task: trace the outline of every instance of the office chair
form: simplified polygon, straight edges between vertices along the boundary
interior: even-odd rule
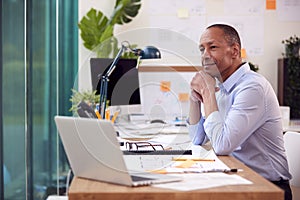
[[[300,187],[300,172],[299,168],[300,164],[300,161],[298,153],[300,152],[300,133],[296,132],[288,131],[284,134],[284,144],[286,152],[288,162],[289,166],[289,170],[293,177],[290,182],[291,185],[294,186]]]

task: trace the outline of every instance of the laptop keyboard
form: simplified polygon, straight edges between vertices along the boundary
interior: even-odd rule
[[[140,181],[153,180],[153,178],[142,177],[140,176],[131,175],[132,180],[135,181]]]

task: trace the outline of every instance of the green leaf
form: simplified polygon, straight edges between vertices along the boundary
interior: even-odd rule
[[[104,33],[107,28],[108,24],[108,18],[100,11],[96,11],[93,7],[87,14],[87,15],[83,17],[81,21],[79,22],[78,26],[81,31],[81,37],[84,41],[84,45],[87,49],[92,50],[98,46],[101,42],[100,39],[102,35],[103,31]]]
[[[114,11],[111,17],[111,24],[123,24],[131,22],[134,17],[137,16],[138,13],[141,6],[141,0],[117,0],[116,3]]]
[[[83,45],[88,49],[97,53],[97,57],[102,57],[106,58],[113,57],[117,54],[118,50],[118,43],[117,39],[113,36],[114,28],[114,24],[120,24],[129,23],[137,15],[139,10],[141,6],[141,0],[117,0],[114,11],[110,19],[110,20],[100,11],[98,11],[93,8],[86,14],[78,24],[78,26],[81,31],[81,37],[83,41]]]
[[[116,54],[115,52],[119,49],[117,48],[118,44],[118,40],[113,36],[107,39],[108,40],[103,41],[99,47],[99,50],[97,50],[97,57],[100,58],[110,58],[115,56]]]

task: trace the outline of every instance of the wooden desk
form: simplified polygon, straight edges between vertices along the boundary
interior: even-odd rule
[[[174,200],[185,199],[192,200],[201,199],[203,200],[208,199],[212,200],[213,199],[245,199],[260,200],[264,199],[281,200],[285,199],[283,191],[256,173],[234,158],[227,156],[221,156],[220,159],[231,168],[236,168],[243,169],[243,171],[237,174],[253,182],[251,185],[239,185],[225,186],[206,189],[198,190],[194,190],[186,192],[152,187],[151,186],[139,187],[134,188],[84,179],[75,177],[72,182],[69,191],[69,200],[75,200],[104,199],[108,200],[113,199],[136,200],[140,199],[153,200],[170,199]]]

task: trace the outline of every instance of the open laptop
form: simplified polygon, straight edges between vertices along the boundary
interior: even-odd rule
[[[55,116],[56,125],[73,172],[75,176],[123,185],[132,186],[138,186],[177,181],[181,181],[181,178],[162,174],[154,174],[143,171],[137,171],[130,173],[127,168],[124,160],[123,153],[120,148],[115,129],[114,128],[110,121],[86,118],[61,116]]]

